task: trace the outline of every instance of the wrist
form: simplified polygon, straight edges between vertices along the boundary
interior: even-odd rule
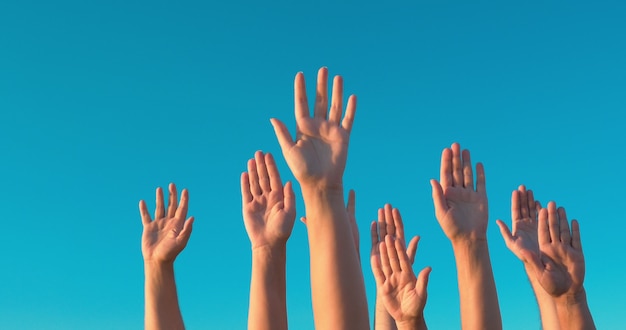
[[[269,261],[280,260],[284,261],[286,258],[286,244],[278,244],[274,245],[265,245],[252,248],[252,254],[253,258],[261,260]]]
[[[396,325],[398,330],[408,330],[423,329],[427,329],[423,315],[422,313],[420,316],[406,320],[400,321],[396,321]]]
[[[573,293],[567,293],[560,296],[554,298],[555,304],[558,306],[572,306],[584,304],[587,305],[586,293],[582,286],[579,290]]]

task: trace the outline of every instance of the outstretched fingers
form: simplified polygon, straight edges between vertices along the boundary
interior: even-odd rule
[[[507,247],[511,247],[510,246],[513,241],[513,236],[507,225],[501,220],[497,219],[496,222],[500,230],[502,236],[504,240]]]
[[[317,79],[317,86],[315,103],[314,112],[314,117],[320,119],[327,119],[328,99],[328,69],[324,67],[319,69]]]
[[[557,209],[557,212],[559,220],[560,236],[561,242],[567,244],[567,245],[571,245],[571,236],[567,218],[565,210],[562,206]]]
[[[463,187],[472,189],[473,191],[474,187],[473,174],[471,159],[469,150],[463,150],[462,153],[463,175]]]
[[[335,76],[333,80],[333,86],[332,97],[329,115],[328,119],[330,123],[336,125],[340,125],[343,109],[343,80],[341,76]]]
[[[302,119],[307,118],[310,116],[307,99],[305,81],[304,76],[302,72],[297,72],[294,82],[294,103],[296,123],[297,122]]]
[[[164,203],[163,191],[161,187],[156,188],[156,201],[155,216],[155,220],[163,218],[165,214]]]
[[[265,164],[269,179],[269,182],[271,191],[280,191],[283,187],[279,172],[274,159],[271,153],[265,153]]]
[[[353,126],[356,110],[357,103],[357,99],[355,95],[351,95],[348,99],[346,110],[342,123],[342,127],[348,132],[351,132]]]
[[[140,200],[139,204],[139,208],[142,221],[142,223],[144,226],[148,224],[152,221],[146,204],[144,200]]]
[[[240,179],[241,183],[241,188],[242,200],[243,204],[250,203],[253,199],[253,197],[250,188],[249,178],[249,174],[247,172],[243,172]]]
[[[270,121],[274,129],[275,133],[280,146],[283,153],[284,154],[293,147],[295,143],[288,130],[284,123],[277,119],[271,117]]]
[[[397,208],[393,208],[392,211],[393,221],[395,229],[395,233],[396,237],[401,239],[403,240],[405,239],[404,232],[404,227],[402,218],[400,212]]]
[[[295,195],[291,181],[287,181],[283,188],[284,203],[284,209],[286,212],[295,214],[296,203],[295,200]]]
[[[187,216],[188,208],[188,201],[189,199],[188,194],[188,190],[184,188],[181,194],[180,204],[175,213],[175,218],[180,220],[184,220]]]
[[[572,235],[571,244],[573,248],[582,253],[582,244],[581,240],[580,229],[578,221],[574,219],[573,221],[572,219]]]
[[[167,212],[167,217],[170,218],[174,217],[175,214],[177,209],[177,192],[176,187],[174,183],[170,183],[168,188],[169,190],[169,198]]]
[[[248,162],[248,174],[250,190],[253,195],[260,195],[262,194],[262,190],[259,181],[257,166],[255,159],[250,159]]]
[[[430,274],[432,270],[431,266],[427,266],[418,274],[417,279],[416,287],[417,291],[420,296],[425,298],[427,295],[427,288]]]
[[[484,166],[480,161],[476,165],[477,178],[476,183],[476,192],[478,192],[484,195],[486,195],[486,182]]]
[[[550,235],[551,242],[560,242],[560,227],[558,215],[556,206],[555,202],[548,202],[548,223]]]
[[[447,212],[448,206],[444,194],[442,185],[434,179],[430,180],[432,191],[432,197],[436,213],[437,215],[441,212]]]
[[[444,190],[452,186],[454,181],[453,174],[453,156],[452,149],[446,147],[442,152],[441,158],[440,173],[440,181],[441,185]]]
[[[461,156],[461,152],[459,143],[453,143],[451,147],[452,153],[452,170],[453,180],[452,185],[456,187],[463,187],[464,183],[463,172],[463,162]]]
[[[402,268],[401,267],[397,249],[396,248],[396,243],[397,239],[394,238],[389,235],[388,234],[385,238],[385,243],[390,265],[393,272],[401,272]]]
[[[419,236],[414,236],[411,240],[407,246],[406,253],[409,259],[409,261],[411,265],[414,263],[416,256],[417,249],[420,238]]]
[[[544,208],[539,210],[538,221],[538,242],[540,246],[543,245],[551,243],[550,231],[548,223],[548,210]]]
[[[262,192],[265,193],[271,191],[270,179],[267,167],[265,161],[265,156],[262,151],[257,151],[254,156],[256,164],[258,179],[259,177],[259,185]]]

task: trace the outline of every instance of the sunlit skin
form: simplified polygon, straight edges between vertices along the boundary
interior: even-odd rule
[[[556,308],[553,298],[543,289],[537,280],[529,260],[533,254],[539,255],[538,228],[538,212],[541,208],[540,202],[535,201],[532,190],[527,190],[525,186],[521,185],[518,189],[512,192],[511,201],[512,232],[503,221],[499,220],[496,221],[506,245],[512,253],[522,261],[536,298],[539,307],[541,318],[542,328],[547,330],[556,329],[560,329]]]
[[[271,154],[267,154],[257,151],[253,159],[248,160],[248,171],[241,174],[242,211],[245,227],[251,242],[252,252],[252,268],[248,322],[248,329],[287,329],[286,288],[286,244],[294,225],[296,213],[294,193],[290,181],[283,186],[277,167]]]
[[[555,304],[560,325],[562,329],[595,329],[595,325],[587,303],[586,294],[583,284],[585,273],[585,263],[582,248],[579,223],[573,219],[570,228],[564,207],[557,208],[556,203],[550,202],[547,207],[540,210],[538,216],[538,233],[539,253],[528,253],[528,259],[538,281],[545,291],[553,297]]]
[[[186,247],[191,234],[194,217],[186,219],[189,199],[187,189],[182,190],[180,204],[178,204],[176,187],[172,182],[169,186],[169,200],[166,212],[163,193],[161,188],[156,189],[156,210],[152,219],[145,202],[140,200],[139,207],[143,225],[142,244],[142,252],[144,260],[145,274],[145,329],[185,329],[178,302],[174,273],[174,262],[179,253]]]
[[[344,201],[343,174],[345,169],[350,135],[356,109],[356,96],[349,96],[344,114],[343,101],[343,79],[337,75],[333,80],[332,93],[329,105],[328,86],[328,70],[322,67],[318,73],[313,117],[309,110],[303,73],[297,73],[294,81],[296,132],[295,141],[285,125],[277,119],[271,119],[278,141],[287,164],[300,185],[306,210],[306,222],[310,251],[312,296],[315,327],[319,329],[369,329],[367,302],[359,258],[348,213]]]
[[[396,329],[401,328],[401,324],[410,328],[414,326],[420,329],[425,329],[426,325],[424,320],[423,311],[426,301],[426,285],[430,268],[424,269],[416,279],[411,266],[414,261],[420,236],[413,237],[406,248],[404,246],[405,238],[403,222],[399,210],[394,208],[389,204],[385,204],[383,208],[378,210],[378,221],[373,221],[370,227],[372,247],[370,257],[371,266],[376,279],[377,286],[374,329],[379,330]],[[404,253],[409,261],[409,267],[404,266],[401,270],[396,272],[392,267],[392,273],[384,273],[382,258],[390,258],[383,252],[384,239],[388,236],[397,241],[396,243],[402,245],[402,249],[387,249],[391,254],[397,254],[400,259]]]
[[[474,177],[469,150],[461,150],[459,143],[455,143],[449,148],[445,148],[442,153],[440,172],[440,181],[431,180],[432,194],[436,217],[443,231],[452,244],[456,262],[461,312],[462,329],[501,329],[502,325],[497,295],[489,253],[486,234],[488,219],[488,207],[485,182],[485,173],[482,163],[476,164],[476,183]]]

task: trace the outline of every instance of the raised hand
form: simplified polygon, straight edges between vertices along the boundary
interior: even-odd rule
[[[248,160],[248,171],[241,174],[242,211],[245,227],[252,245],[252,269],[248,321],[249,329],[287,329],[286,294],[286,243],[293,229],[295,218],[295,197],[290,181],[283,185],[272,155],[256,151],[254,159]]]
[[[190,237],[194,218],[191,217],[185,221],[188,209],[188,192],[184,188],[181,194],[180,206],[177,203],[177,191],[175,186],[172,182],[169,186],[169,200],[166,214],[165,209],[163,191],[159,186],[156,191],[156,208],[153,221],[151,218],[145,202],[141,199],[139,206],[143,226],[142,245],[142,250],[144,261],[148,262],[165,263],[173,263],[176,257],[185,247]]]
[[[538,202],[534,200],[533,192],[526,189],[525,185],[520,185],[518,189],[512,192],[511,201],[512,233],[503,221],[497,219],[497,224],[507,247],[523,262],[525,270],[532,286],[539,308],[542,326],[543,329],[560,329],[559,322],[555,305],[553,298],[542,288],[538,281],[532,268],[531,261],[534,257],[539,255],[538,228],[538,220],[537,216],[541,206]]]
[[[525,185],[520,185],[518,189],[512,192],[511,203],[512,233],[503,221],[499,220],[496,221],[506,245],[517,257],[525,263],[528,262],[529,254],[539,255],[539,246],[537,232],[538,226],[537,213],[541,206],[534,199],[532,190],[526,190]]]
[[[295,219],[295,199],[291,181],[283,185],[274,160],[270,153],[264,154],[260,151],[256,151],[254,159],[248,160],[248,172],[244,172],[241,176],[241,186],[244,224],[252,245],[253,249],[264,246],[274,247],[284,246],[292,231]]]
[[[399,329],[408,329],[425,328],[423,312],[426,303],[428,278],[431,268],[427,267],[421,271],[417,278],[413,272],[410,259],[404,247],[404,242],[400,239],[395,239],[389,234],[385,236],[385,241],[379,244],[380,254],[380,259],[376,258],[371,259],[372,268],[380,294],[387,310],[395,320]]]
[[[385,238],[388,235],[405,243],[404,228],[402,218],[398,209],[393,208],[390,204],[386,204],[378,210],[378,222],[374,221],[370,225],[371,241],[372,245],[370,257],[372,265],[377,264],[380,268],[381,260],[379,245]],[[387,310],[383,301],[382,287],[377,287],[374,328],[377,330],[388,330],[397,329],[396,322]],[[419,237],[415,236],[409,243],[407,253],[411,264],[413,264],[417,248]]]
[[[477,174],[476,187],[474,189],[474,179],[469,150],[460,151],[459,143],[455,143],[449,148],[445,148],[442,153],[440,173],[440,182],[431,179],[432,193],[436,217],[446,236],[452,241],[459,239],[485,240],[488,218],[488,210],[484,169],[482,163],[477,163],[476,170]]]
[[[474,189],[474,178],[469,150],[461,151],[459,143],[453,143],[451,148],[445,148],[442,153],[440,172],[440,182],[431,179],[432,193],[436,217],[445,234],[451,242],[455,256],[460,300],[462,328],[475,329],[502,329],[497,293],[489,253],[486,234],[488,219],[488,208],[485,183],[485,176],[484,169],[481,163],[477,163],[476,170],[476,185]]]
[[[156,208],[153,221],[151,218],[145,202],[140,200],[139,207],[143,225],[142,244],[142,251],[144,259],[145,285],[145,329],[185,329],[178,302],[174,272],[174,261],[177,256],[185,247],[190,237],[194,218],[185,219],[187,215],[188,205],[188,193],[186,189],[182,190],[180,204],[178,205],[176,186],[172,182],[169,186],[169,200],[166,213],[163,192],[159,186],[156,191]]]
[[[380,259],[380,254],[379,245],[384,239],[388,235],[395,239],[398,239],[405,243],[405,240],[403,221],[399,209],[393,208],[391,204],[385,204],[384,207],[378,210],[378,222],[372,221],[370,228],[371,239],[372,247],[370,257]],[[406,248],[411,264],[413,264],[415,258],[419,237],[415,236],[411,240]]]
[[[577,220],[572,220],[571,233],[569,227],[565,209],[561,207],[557,208],[555,202],[549,202],[547,209],[542,209],[539,213],[538,238],[541,257],[535,254],[532,260],[537,276],[538,281],[549,294],[555,297],[566,295],[573,296],[582,292],[585,272],[585,264],[582,250],[579,226]]]
[[[317,91],[313,118],[310,116],[303,73],[297,73],[294,84],[295,96],[296,141],[294,141],[284,123],[276,119],[270,119],[287,163],[294,175],[301,185],[325,188],[341,187],[343,174],[345,167],[350,133],[352,126],[356,109],[356,99],[354,95],[349,97],[344,117],[342,121],[343,105],[343,80],[339,75],[334,78],[330,108],[328,112],[328,68],[321,68],[318,73]]]

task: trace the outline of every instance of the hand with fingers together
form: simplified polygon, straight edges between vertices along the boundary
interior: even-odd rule
[[[596,329],[588,307],[583,283],[585,274],[585,263],[582,248],[579,224],[576,220],[572,220],[571,232],[565,211],[562,207],[557,208],[555,202],[549,202],[546,208],[540,210],[538,218],[538,230],[539,254],[533,254],[529,260],[535,272],[538,281],[548,294],[554,298],[561,328],[566,329]]]
[[[378,222],[374,221],[370,225],[371,241],[372,245],[370,257],[372,265],[380,265],[380,258],[381,258],[379,246],[386,236],[390,236],[395,239],[405,242],[404,229],[402,218],[398,209],[393,208],[390,204],[386,204],[378,210]],[[377,330],[397,329],[396,321],[388,312],[383,300],[382,287],[377,286],[374,327]],[[415,258],[419,237],[417,236],[410,240],[406,251],[412,266]]]
[[[344,203],[343,186],[343,176],[347,159],[349,140],[356,109],[356,97],[350,95],[343,115],[343,79],[339,76],[334,77],[330,105],[328,91],[328,69],[322,67],[318,72],[314,114],[310,116],[303,73],[298,73],[294,81],[296,132],[296,140],[294,140],[285,125],[277,119],[270,119],[283,154],[288,166],[300,185],[306,211],[306,220],[310,254],[311,286],[315,327],[322,329],[364,329],[369,327],[365,290],[358,252],[356,227],[349,214],[353,208],[348,202],[348,211]]]
[[[372,268],[377,286],[377,291],[381,296],[386,309],[396,322],[397,329],[426,329],[423,311],[426,303],[428,278],[431,268],[426,266],[416,277],[413,271],[410,258],[405,248],[403,240],[387,234],[383,242],[379,242],[380,258],[372,258]]]
[[[286,292],[286,243],[294,226],[295,218],[295,197],[290,181],[283,186],[277,167],[271,154],[257,151],[253,159],[248,160],[248,172],[244,172],[241,176],[242,210],[245,227],[252,245],[252,268],[248,325],[249,329],[287,329]]]
[[[518,189],[512,192],[511,201],[512,233],[503,221],[499,220],[496,221],[506,245],[512,253],[520,259],[523,263],[530,282],[535,294],[539,307],[543,329],[558,329],[560,328],[554,302],[552,298],[540,285],[531,267],[530,262],[534,255],[539,255],[538,228],[538,212],[541,208],[540,202],[535,201],[532,190],[526,190],[525,185],[520,185]]]
[[[173,263],[178,254],[185,248],[191,234],[194,217],[186,219],[188,207],[188,190],[182,190],[180,204],[178,205],[176,188],[174,184],[169,184],[169,201],[166,214],[162,188],[156,188],[156,208],[153,221],[150,216],[145,202],[140,200],[139,207],[143,224],[142,245],[145,269],[145,329],[184,329],[184,325],[178,302],[174,273]]]
[[[431,180],[432,194],[436,217],[447,238],[451,241],[456,261],[461,313],[462,329],[502,329],[498,300],[489,253],[486,233],[488,221],[488,208],[484,169],[482,164],[478,163],[476,167],[476,183],[474,177],[469,150],[461,150],[459,143],[453,143],[451,147],[443,150],[441,158],[440,181]]]

